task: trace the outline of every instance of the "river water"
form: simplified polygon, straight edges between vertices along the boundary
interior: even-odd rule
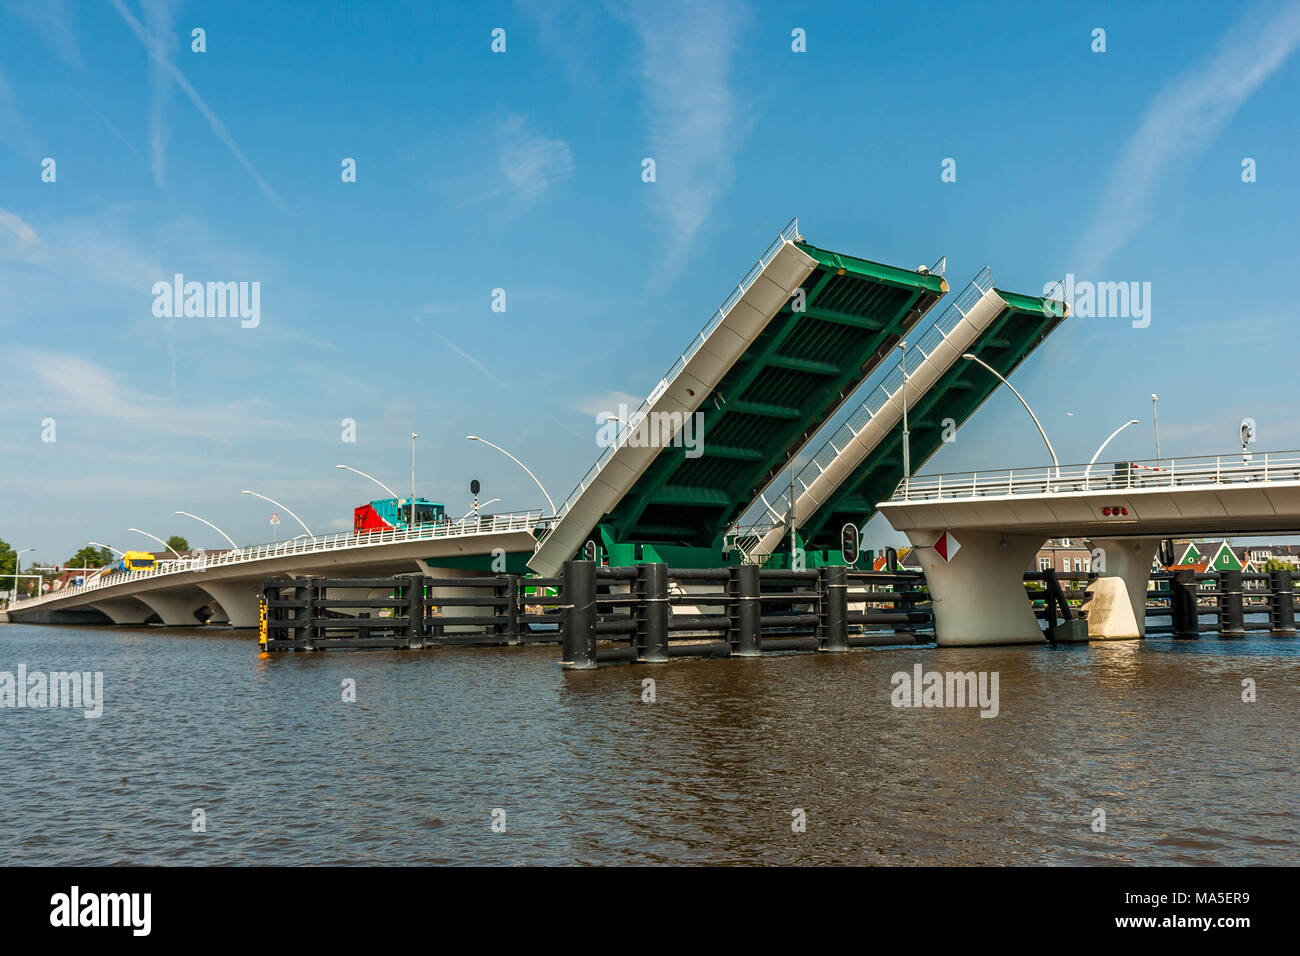
[[[0,671],[103,671],[105,708],[99,719],[66,709],[0,709],[0,835],[10,864],[666,863],[855,864],[1227,864],[1299,862],[1300,639],[1167,640],[1062,647],[946,649],[925,646],[562,671],[557,647],[259,655],[248,631],[0,625]],[[924,670],[997,672],[999,716],[983,719],[974,708],[901,708],[891,705],[891,674]],[[1242,679],[1255,681],[1257,701],[1242,702]],[[642,702],[645,677],[655,680],[655,702]],[[356,702],[342,701],[347,680],[355,681]],[[205,831],[194,833],[195,810],[201,808]]]

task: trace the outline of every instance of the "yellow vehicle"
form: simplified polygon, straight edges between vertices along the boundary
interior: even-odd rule
[[[113,567],[114,571],[133,571],[154,569],[158,561],[152,553],[137,551],[127,551]]]

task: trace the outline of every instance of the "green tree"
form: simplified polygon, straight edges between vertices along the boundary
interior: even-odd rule
[[[0,590],[12,590],[13,583],[12,578],[6,580],[5,576],[15,574],[16,554],[14,548],[5,541],[0,538]]]
[[[88,567],[93,569],[105,566],[112,561],[112,552],[106,548],[97,548],[87,545],[78,550],[74,555],[65,562],[64,567],[69,569]]]
[[[1267,572],[1269,571],[1294,570],[1294,566],[1277,558],[1270,558],[1263,564],[1263,571]]]
[[[190,547],[186,538],[180,535],[172,535],[167,540],[167,546],[179,553],[187,552]]]

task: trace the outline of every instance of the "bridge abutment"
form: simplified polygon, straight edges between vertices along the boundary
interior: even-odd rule
[[[1093,548],[1104,554],[1104,567],[1087,589],[1088,598],[1083,607],[1086,612],[1090,640],[1121,640],[1142,638],[1145,633],[1146,601],[1152,560],[1159,548],[1160,538],[1091,538]]]
[[[932,548],[943,530],[907,531],[925,573],[932,599],[936,642],[941,646],[966,646],[1045,643],[1045,638],[1025,591],[1024,572],[1046,539],[1041,535],[965,530],[959,532],[959,549],[947,562]]]

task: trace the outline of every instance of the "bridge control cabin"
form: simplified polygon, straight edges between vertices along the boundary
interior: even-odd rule
[[[412,523],[411,498],[389,498],[375,500],[354,509],[354,532],[359,534],[393,530],[403,530],[424,525],[445,523],[447,519],[444,505],[421,498],[415,498],[414,519]]]

